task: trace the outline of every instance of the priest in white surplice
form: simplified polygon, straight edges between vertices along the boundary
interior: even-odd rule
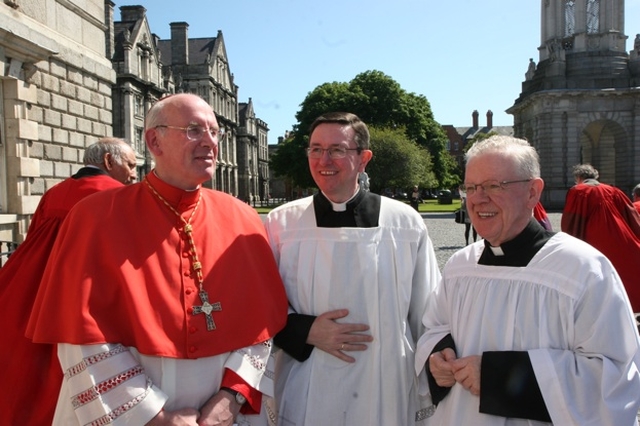
[[[276,357],[276,399],[280,425],[381,425],[423,425],[433,409],[429,397],[418,398],[418,378],[413,367],[416,340],[422,333],[421,317],[431,294],[440,277],[432,244],[421,216],[406,204],[359,189],[358,176],[372,156],[367,126],[354,115],[347,113],[328,113],[316,120],[312,126],[308,154],[311,173],[321,192],[314,196],[295,201],[273,210],[266,221],[267,232],[287,291],[290,308],[287,326],[273,341],[281,348]],[[426,374],[421,377],[426,388]]]
[[[431,396],[438,407],[432,419],[437,425],[535,425],[547,423],[558,425],[635,425],[640,402],[639,351],[640,343],[631,307],[620,278],[611,264],[601,253],[585,243],[566,234],[545,231],[531,215],[544,187],[537,152],[526,141],[505,136],[494,136],[475,145],[467,152],[465,182],[461,189],[466,191],[469,212],[473,225],[484,239],[456,252],[444,267],[442,282],[424,314],[425,334],[420,338],[416,356],[416,371],[428,371]]]

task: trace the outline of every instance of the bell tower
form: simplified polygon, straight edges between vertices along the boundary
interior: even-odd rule
[[[553,209],[563,208],[567,189],[573,185],[572,166],[588,162],[600,171],[600,181],[619,187],[628,193],[640,180],[640,34],[636,45],[629,53],[626,46],[628,37],[624,34],[624,0],[541,0],[541,35],[537,63],[531,58],[520,95],[508,112],[514,116],[514,129],[516,136],[525,138],[536,147],[540,155],[545,186],[542,203]]]

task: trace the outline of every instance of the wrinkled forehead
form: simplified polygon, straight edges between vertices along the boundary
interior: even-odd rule
[[[195,97],[189,97],[179,98],[174,101],[169,103],[163,108],[162,112],[165,119],[176,117],[186,124],[217,124],[217,120],[214,112],[211,106],[202,99],[194,96]]]

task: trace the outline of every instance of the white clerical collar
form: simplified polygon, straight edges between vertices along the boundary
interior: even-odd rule
[[[346,201],[342,203],[336,203],[331,200],[325,195],[325,196],[330,203],[331,203],[333,211],[338,212],[342,212],[347,210],[347,203],[355,198],[358,193],[358,189],[356,191],[351,198]]]
[[[505,255],[503,250],[502,250],[500,246],[495,247],[493,246],[489,246],[489,247],[495,256],[503,256]]]

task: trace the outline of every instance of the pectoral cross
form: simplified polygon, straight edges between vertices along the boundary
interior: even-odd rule
[[[213,304],[209,304],[208,293],[202,289],[199,293],[200,298],[202,302],[202,306],[192,306],[192,315],[195,315],[203,313],[205,314],[207,326],[207,330],[210,331],[217,329],[215,323],[211,314],[214,311],[222,311],[221,305],[220,301]]]

